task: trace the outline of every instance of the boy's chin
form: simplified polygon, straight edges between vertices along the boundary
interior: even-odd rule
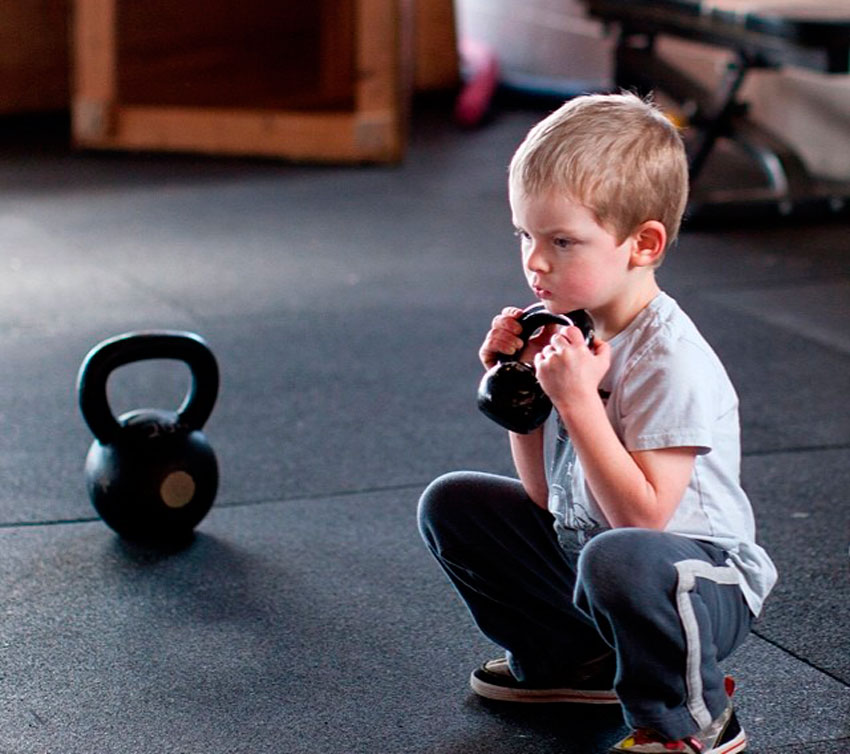
[[[555,314],[566,314],[571,311],[575,311],[578,307],[565,305],[563,302],[556,301],[551,299],[541,300],[539,301],[545,308],[548,311]]]

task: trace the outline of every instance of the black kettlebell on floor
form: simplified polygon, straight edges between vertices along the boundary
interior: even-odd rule
[[[85,461],[86,485],[93,505],[105,523],[125,539],[155,543],[168,543],[186,539],[211,508],[218,487],[218,466],[213,450],[201,430],[211,413],[218,393],[219,373],[216,360],[204,339],[193,333],[166,330],[125,333],[101,342],[88,353],[81,366],[77,382],[79,404],[84,418],[95,437]],[[108,377],[117,367],[148,359],[173,359],[187,363],[191,373],[191,386],[178,410],[141,409],[128,412],[116,419],[109,407],[106,390]]]
[[[478,407],[484,414],[505,428],[516,433],[527,434],[543,424],[551,412],[552,404],[537,380],[533,364],[519,361],[517,355],[503,355],[499,355],[499,362],[486,372],[480,383],[478,391]],[[589,314],[582,309],[563,314],[550,313],[542,304],[534,304],[523,311],[518,321],[522,326],[521,338],[526,344],[536,331],[548,324],[557,324],[563,326],[579,326],[589,346],[593,341],[593,323]]]

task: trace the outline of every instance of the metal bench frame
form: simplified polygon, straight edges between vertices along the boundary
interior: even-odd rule
[[[590,14],[618,28],[615,56],[614,76],[616,87],[646,92],[658,89],[680,104],[687,105],[694,138],[688,140],[693,197],[686,219],[690,225],[711,225],[724,220],[819,219],[837,216],[850,216],[850,185],[822,181],[812,176],[796,152],[775,133],[748,118],[747,104],[740,99],[739,92],[748,72],[758,69],[777,69],[790,65],[828,73],[850,74],[850,10],[846,19],[818,18],[734,13],[728,10],[706,9],[705,4],[694,0],[584,0]],[[665,34],[728,49],[735,55],[718,87],[713,92],[656,53],[656,37]],[[767,180],[764,188],[700,191],[699,178],[707,159],[721,138],[731,139],[755,160]]]

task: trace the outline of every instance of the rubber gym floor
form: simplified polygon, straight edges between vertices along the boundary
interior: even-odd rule
[[[458,467],[510,472],[506,438],[474,406],[478,345],[494,312],[506,304],[528,304],[505,196],[505,167],[511,152],[540,112],[507,108],[480,130],[460,132],[440,110],[416,114],[405,163],[390,167],[297,166],[270,161],[155,155],[74,153],[67,148],[61,127],[4,124],[0,149],[0,417],[0,563],[4,607],[0,629],[0,753],[155,753],[420,754],[599,753],[625,732],[618,709],[486,703],[467,690],[469,670],[495,654],[420,543],[414,520],[418,495],[431,478]],[[850,243],[847,224],[687,229],[660,271],[661,284],[685,306],[724,360],[742,398],[743,478],[756,510],[760,539],[777,561],[781,578],[753,634],[726,667],[738,679],[737,706],[754,754],[842,754],[850,749],[850,504]],[[97,518],[85,492],[82,465],[91,437],[76,406],[75,375],[88,349],[116,333],[151,328],[190,330],[209,341],[222,371],[219,397],[205,431],[218,456],[222,479],[215,505],[187,548],[167,553],[124,543]],[[186,366],[157,360],[123,367],[110,378],[110,403],[115,413],[141,407],[174,408],[187,390]]]

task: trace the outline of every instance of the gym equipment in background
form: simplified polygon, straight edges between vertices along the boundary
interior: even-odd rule
[[[845,0],[637,0],[580,0],[591,16],[617,29],[614,53],[614,85],[619,89],[632,89],[644,93],[660,89],[689,113],[690,175],[694,189],[686,216],[687,227],[724,228],[731,222],[775,222],[779,220],[846,218],[850,212],[850,183],[822,180],[811,173],[798,152],[769,128],[749,117],[748,104],[740,96],[749,73],[793,67],[825,74],[850,74],[850,4]],[[728,50],[732,57],[724,75],[712,90],[658,51],[657,37],[672,36]],[[765,186],[737,187],[734,174],[727,185],[708,190],[699,179],[705,163],[721,138],[730,141],[752,157],[764,176]]]

